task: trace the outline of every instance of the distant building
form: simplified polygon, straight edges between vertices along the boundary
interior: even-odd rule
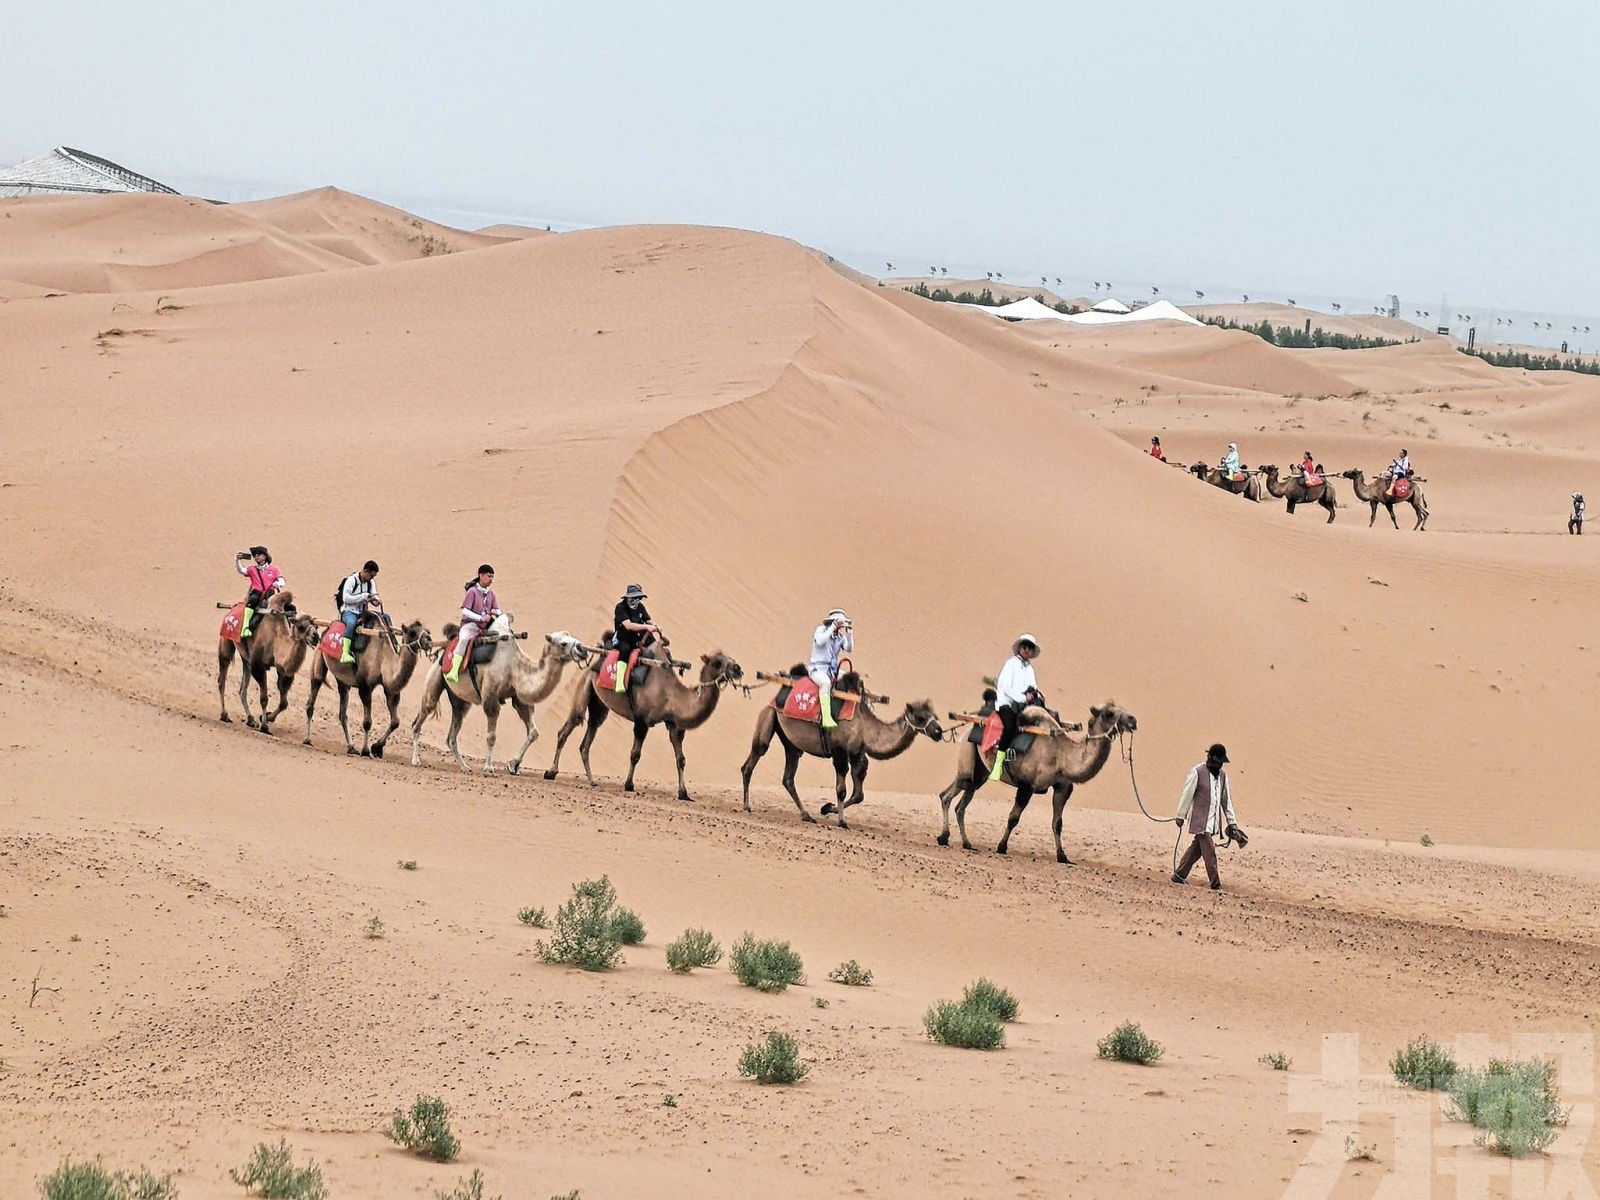
[[[179,194],[176,189],[101,157],[68,147],[58,148],[8,168],[0,168],[0,196],[20,196],[44,194],[101,194],[135,192]]]
[[[1398,318],[1400,314],[1400,302],[1399,297],[1395,294],[1390,294],[1387,298],[1387,303],[1383,315],[1394,318]]]

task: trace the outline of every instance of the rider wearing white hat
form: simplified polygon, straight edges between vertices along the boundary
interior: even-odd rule
[[[1039,643],[1031,633],[1023,633],[1014,642],[1011,656],[1005,663],[996,679],[996,711],[1002,721],[1002,732],[989,777],[994,782],[1002,777],[1006,754],[1016,736],[1020,713],[1025,707],[1042,703],[1043,698],[1037,687],[1032,660],[1040,654]]]
[[[831,700],[832,688],[838,674],[841,654],[853,652],[853,625],[843,609],[834,608],[814,631],[807,673],[819,688],[821,711],[821,724],[824,729],[837,728],[837,723],[832,715]]]
[[[1569,534],[1582,534],[1585,518],[1585,501],[1582,493],[1574,491],[1572,495],[1572,514],[1568,522]]]

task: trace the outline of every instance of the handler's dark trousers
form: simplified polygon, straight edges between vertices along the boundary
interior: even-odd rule
[[[1208,880],[1212,888],[1220,888],[1220,880],[1216,852],[1213,838],[1208,834],[1196,834],[1184,854],[1175,873],[1175,878],[1180,882],[1186,882],[1188,875],[1198,861],[1203,858]]]

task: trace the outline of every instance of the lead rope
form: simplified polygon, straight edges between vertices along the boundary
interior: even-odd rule
[[[1136,780],[1133,757],[1133,736],[1130,732],[1124,735],[1120,729],[1118,735],[1119,748],[1129,770],[1130,782],[1138,807],[1145,818],[1155,823],[1166,824],[1165,820],[1151,815],[1143,804]],[[1176,875],[1179,858],[1179,850],[1183,835],[1183,828],[1179,824],[1172,854],[1172,871]]]

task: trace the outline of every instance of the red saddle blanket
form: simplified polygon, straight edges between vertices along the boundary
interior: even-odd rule
[[[453,662],[453,657],[457,649],[457,644],[460,639],[459,634],[451,637],[446,644],[440,660],[447,671]],[[477,638],[469,640],[467,649],[470,650]]]
[[[1243,481],[1248,477],[1245,472],[1241,471],[1228,474],[1224,477],[1231,482],[1239,482]]]
[[[608,651],[602,662],[598,673],[597,686],[603,691],[615,691],[616,674],[620,659],[620,651],[613,649]],[[636,650],[630,653],[625,680],[625,688],[632,679],[638,664],[640,651]]]
[[[318,645],[318,650],[324,655],[336,661],[341,657],[342,651],[341,641],[344,635],[344,627],[342,622],[336,620],[328,626]]]
[[[1320,474],[1311,470],[1303,471],[1302,481],[1304,486],[1308,489],[1322,484],[1323,480]]]
[[[784,715],[796,720],[820,724],[822,718],[819,687],[809,676],[802,676],[781,687],[770,705]],[[833,698],[835,720],[853,720],[857,706],[856,701]]]
[[[1412,480],[1408,477],[1402,477],[1393,481],[1392,494],[1394,499],[1403,500],[1409,499],[1413,490]]]
[[[241,601],[228,611],[223,618],[219,632],[221,637],[237,644],[239,642],[245,604]]]
[[[983,736],[980,746],[980,753],[985,759],[996,748],[1003,732],[1003,722],[997,711],[989,716],[983,728]]]

